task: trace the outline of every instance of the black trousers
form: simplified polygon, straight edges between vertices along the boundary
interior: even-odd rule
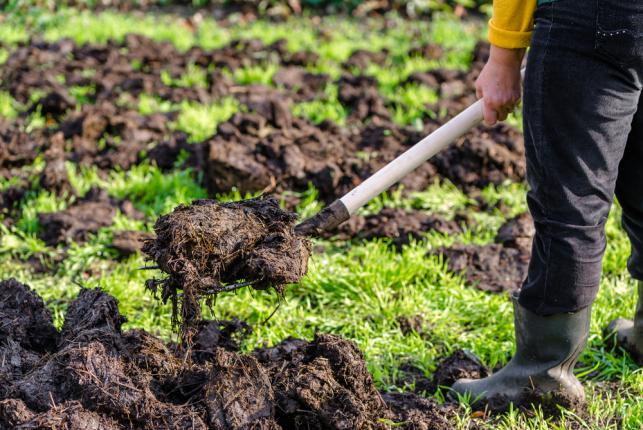
[[[627,267],[634,278],[643,280],[643,100],[641,96],[643,84],[643,0],[557,0],[537,7],[532,44],[528,57],[524,94],[524,124],[529,190],[527,200],[536,228],[528,274],[519,296],[521,305],[540,315],[577,311],[591,304],[598,291],[606,242],[604,226],[615,194],[623,209],[623,224],[633,246]]]

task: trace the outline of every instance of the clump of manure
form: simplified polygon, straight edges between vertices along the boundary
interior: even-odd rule
[[[281,209],[275,199],[270,197],[260,197],[236,202],[222,203],[211,200],[196,200],[190,206],[180,205],[174,211],[159,218],[155,224],[156,238],[144,242],[143,251],[148,258],[156,262],[159,269],[168,274],[164,279],[149,279],[146,286],[155,293],[159,292],[162,300],[173,302],[173,323],[180,324],[184,335],[188,334],[195,322],[200,319],[200,299],[213,297],[219,293],[247,286],[257,289],[272,288],[281,294],[286,284],[297,282],[306,274],[310,247],[309,241],[293,232],[297,215]]]

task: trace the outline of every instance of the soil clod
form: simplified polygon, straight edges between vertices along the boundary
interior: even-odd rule
[[[3,340],[10,339],[19,344],[25,349],[42,352],[54,350],[58,340],[58,334],[53,325],[51,314],[40,297],[26,285],[12,278],[0,282],[0,345]]]
[[[469,351],[460,349],[455,351],[453,354],[441,361],[438,365],[436,370],[433,375],[433,383],[434,387],[442,386],[449,387],[457,380],[462,378],[475,379],[484,378],[490,374],[489,369],[481,362],[479,358]]]
[[[413,393],[387,393],[382,396],[384,400],[392,410],[396,418],[393,422],[402,423],[401,428],[411,430],[449,430],[453,428],[449,418],[456,414],[456,408],[451,405],[439,405],[434,399],[421,397]]]
[[[129,230],[124,231],[118,231],[114,232],[113,239],[110,246],[118,252],[121,257],[126,257],[141,251],[145,240],[149,240],[153,238],[152,234],[144,232]]]
[[[125,214],[134,218],[139,214],[128,201],[118,201],[109,197],[105,190],[98,188],[91,188],[86,194],[64,210],[50,213],[38,213],[38,220],[43,228],[39,237],[49,246],[55,246],[62,243],[81,242],[88,240],[90,234],[96,233],[101,228],[110,226],[119,210]]]
[[[495,238],[495,242],[501,244],[505,247],[517,249],[527,254],[531,253],[532,240],[535,234],[535,230],[533,220],[528,211],[509,220],[501,226]]]
[[[432,253],[441,255],[447,259],[447,267],[449,271],[463,274],[467,282],[484,291],[496,292],[513,291],[519,289],[526,277],[531,253],[531,244],[534,232],[533,223],[529,214],[522,214],[511,219],[501,226],[494,240],[498,243],[483,246],[473,245],[457,245],[441,248]]]
[[[251,327],[245,322],[235,318],[231,320],[205,321],[200,321],[198,331],[194,338],[194,344],[192,348],[192,354],[197,362],[211,361],[216,350],[220,348],[230,351],[239,351],[239,342],[249,335],[252,331]]]
[[[527,274],[529,256],[513,248],[506,248],[497,244],[480,246],[474,245],[456,245],[451,247],[438,249],[436,253],[443,256],[447,259],[447,267],[450,272],[461,273],[468,283],[481,290],[498,293],[505,291],[513,291],[519,289]]]
[[[336,232],[331,231],[326,232],[325,236],[334,236],[340,239],[358,238],[365,240],[371,240],[377,238],[391,238],[394,246],[399,249],[412,241],[422,239],[424,233],[435,231],[444,234],[453,234],[462,232],[462,228],[456,220],[447,220],[439,216],[418,211],[408,211],[403,209],[383,208],[380,212],[365,216],[355,216],[340,226]]]

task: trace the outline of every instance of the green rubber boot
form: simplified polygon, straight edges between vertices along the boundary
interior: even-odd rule
[[[513,293],[512,298],[514,306],[514,314],[516,341],[516,353],[506,366],[490,376],[479,380],[463,379],[457,380],[451,388],[456,392],[462,394],[469,393],[474,407],[486,405],[497,410],[506,409],[510,403],[517,405],[539,402],[547,400],[565,405],[576,406],[584,401],[585,395],[581,383],[573,374],[574,366],[587,341],[591,311],[591,305],[574,313],[557,314],[550,316],[539,316],[518,304],[518,293]]]
[[[638,301],[633,321],[621,318],[612,321],[607,328],[605,333],[609,336],[614,336],[617,344],[625,349],[639,366],[643,366],[643,281],[638,281]]]

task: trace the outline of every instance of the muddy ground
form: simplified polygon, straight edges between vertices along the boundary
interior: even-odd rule
[[[56,212],[38,214],[39,222],[43,227],[38,236],[49,246],[55,246],[62,243],[76,242],[81,243],[87,240],[89,234],[96,233],[101,228],[111,226],[114,218],[118,211],[133,219],[143,219],[144,215],[134,208],[133,204],[128,200],[120,201],[110,197],[104,189],[93,187],[83,196],[74,201],[67,209]]]
[[[431,231],[435,231],[447,235],[463,232],[463,226],[466,221],[462,215],[452,220],[448,220],[441,216],[420,211],[389,208],[384,208],[380,211],[367,216],[357,215],[353,216],[334,231],[325,232],[325,237],[341,240],[357,239],[370,240],[380,238],[387,238],[392,240],[392,244],[398,249],[414,240],[420,240],[423,234]]]
[[[445,118],[425,118],[425,129],[420,131],[391,123],[389,109],[392,103],[379,94],[376,79],[365,76],[352,76],[348,72],[356,63],[384,61],[385,53],[355,52],[344,65],[347,71],[335,83],[339,89],[339,100],[349,111],[349,127],[339,127],[327,121],[317,125],[293,116],[289,110],[294,103],[324,96],[323,87],[331,81],[327,75],[309,73],[303,68],[318,61],[312,52],[289,52],[281,40],[267,46],[257,40],[235,41],[214,51],[195,48],[180,53],[169,43],[155,42],[142,36],[127,35],[122,42],[78,46],[67,40],[51,43],[36,40],[13,51],[0,71],[1,87],[28,109],[15,121],[0,121],[0,175],[7,177],[16,174],[16,169],[31,163],[39,153],[45,156],[47,167],[42,175],[41,187],[61,194],[70,189],[62,168],[65,160],[107,171],[114,168],[127,169],[148,159],[165,169],[172,168],[182,150],[190,154],[187,163],[203,174],[203,183],[211,193],[228,192],[234,187],[242,192],[304,190],[313,182],[326,202],[339,197],[443,122]],[[480,127],[463,137],[452,147],[403,180],[406,190],[423,190],[439,173],[467,191],[507,180],[520,181],[524,179],[523,142],[519,132],[505,125],[490,128]],[[178,111],[142,115],[134,108],[141,94],[151,95],[170,102],[193,101],[207,104],[225,96],[234,98],[247,110],[220,124],[215,135],[200,142],[188,142],[188,136],[171,128]],[[408,80],[433,87],[442,97],[433,110],[453,115],[475,99],[473,84],[489,48],[481,44],[475,51],[472,69],[468,74],[443,70],[413,74]],[[252,85],[240,87],[219,70],[277,63],[280,68],[273,78],[273,86]],[[203,86],[183,87],[161,76],[170,76],[175,80],[192,67],[217,66],[214,71],[206,73]],[[46,118],[47,127],[28,132],[24,131],[26,115],[36,111]],[[413,47],[415,55],[437,55],[428,47]],[[81,98],[72,96],[76,88],[89,88]],[[34,99],[34,93],[43,95]]]
[[[362,429],[389,428],[383,420],[400,423],[398,428],[419,429],[448,429],[455,405],[438,405],[435,401],[412,394],[380,393],[375,387],[360,351],[352,342],[333,335],[319,334],[312,341],[288,339],[273,347],[256,349],[252,354],[239,353],[237,343],[250,328],[238,321],[224,322],[202,321],[192,350],[186,351],[173,344],[167,344],[141,330],[122,331],[121,327],[126,318],[119,314],[116,300],[97,289],[83,289],[69,307],[63,327],[59,332],[52,325],[51,316],[40,298],[27,286],[10,279],[0,282],[0,393],[0,428],[46,428],[101,429],[134,428],[213,429],[322,429]],[[454,378],[439,376],[471,374],[458,353],[438,368],[435,378],[441,384]]]
[[[528,265],[531,254],[531,243],[535,233],[532,218],[527,212],[509,220],[501,226],[495,238],[496,243],[482,246],[476,245],[457,245],[438,249],[429,253],[433,255],[441,255],[446,261],[448,270],[462,275],[467,283],[481,290],[497,293],[518,290],[527,276]]]

